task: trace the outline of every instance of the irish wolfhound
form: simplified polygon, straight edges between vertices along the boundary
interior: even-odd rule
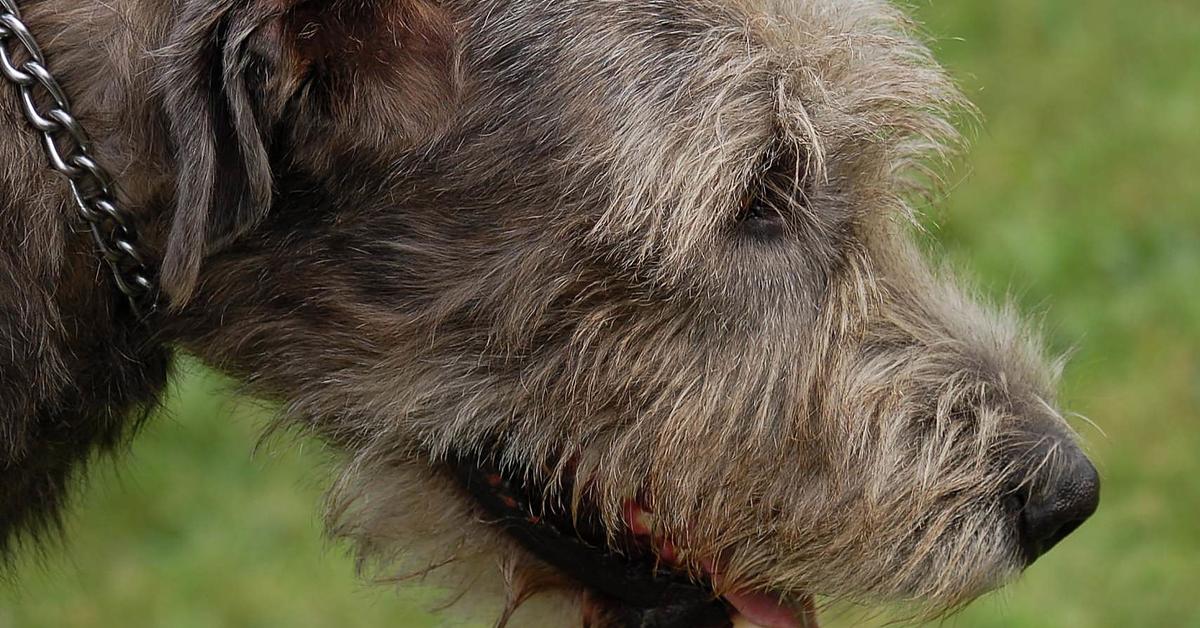
[[[818,601],[909,602],[921,613],[944,613],[1009,580],[1083,521],[1098,504],[1098,478],[1054,404],[1057,367],[1008,308],[987,308],[919,254],[911,237],[912,203],[936,188],[936,165],[957,141],[951,121],[965,104],[901,14],[880,0],[4,0],[0,23],[7,86],[0,100],[0,532],[8,547],[56,524],[69,484],[90,457],[123,441],[162,392],[173,353],[191,353],[283,407],[280,424],[318,436],[345,455],[345,470],[330,493],[329,529],[352,542],[375,575],[436,574],[474,599],[498,591],[501,624],[619,626],[812,625]],[[68,156],[56,167],[76,181],[82,209],[49,167],[31,121]],[[67,94],[56,101],[45,66]],[[92,135],[86,151],[75,120]],[[558,619],[531,619],[535,606]]]

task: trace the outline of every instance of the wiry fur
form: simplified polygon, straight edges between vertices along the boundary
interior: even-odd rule
[[[137,344],[141,329],[111,314],[116,301],[84,237],[74,237],[61,185],[47,176],[10,93],[0,99],[0,237],[0,335],[13,350],[0,356],[5,412],[0,418],[1,532],[10,537],[55,508],[68,469],[121,432],[114,420],[161,389],[167,346],[183,348],[285,406],[280,424],[315,433],[346,453],[346,470],[331,494],[330,529],[354,542],[378,575],[443,572],[475,597],[488,580],[513,606],[543,588],[575,600],[575,589],[490,527],[439,465],[447,456],[498,447],[507,468],[551,487],[575,485],[574,504],[597,511],[619,535],[623,500],[641,495],[693,574],[719,557],[725,587],[819,594],[865,602],[909,600],[932,612],[953,608],[1009,578],[1022,565],[1001,496],[1032,476],[1019,461],[1036,433],[1070,434],[1053,409],[1054,371],[1011,312],[990,313],[942,273],[932,271],[910,241],[910,202],[937,187],[936,166],[957,142],[951,118],[966,106],[900,13],[880,0],[429,0],[314,3],[235,0],[80,2],[23,2],[132,207],[146,219],[148,244],[164,261],[164,286],[174,305],[154,322],[152,344]],[[790,156],[769,194],[786,225],[772,237],[741,233],[737,215],[771,151]],[[29,462],[61,445],[54,429],[76,434],[47,488],[12,489],[49,476]]]

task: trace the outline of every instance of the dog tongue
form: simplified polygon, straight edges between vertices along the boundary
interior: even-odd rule
[[[734,623],[734,628],[818,628],[814,602],[810,595],[805,601],[801,609],[791,608],[777,596],[769,593],[729,593],[722,596],[737,612]],[[627,500],[624,504],[624,520],[630,531],[635,537],[652,538],[659,556],[668,564],[675,564],[675,549],[668,539],[653,539],[654,525],[653,515],[647,511],[635,500]],[[721,579],[720,573],[709,560],[705,565],[705,569],[715,584],[719,584]]]
[[[731,593],[723,596],[750,625],[760,628],[816,628],[814,624],[809,624],[807,618],[801,619],[796,611],[783,604],[779,598],[771,594],[759,593]],[[735,622],[735,626],[743,625]]]

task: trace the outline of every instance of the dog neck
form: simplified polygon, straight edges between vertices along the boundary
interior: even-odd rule
[[[161,258],[166,202],[172,195],[172,172],[178,168],[171,160],[159,94],[153,83],[156,51],[165,45],[162,25],[171,18],[169,9],[129,0],[100,4],[48,0],[21,3],[22,19],[44,50],[47,68],[61,86],[71,104],[69,112],[92,139],[89,154],[106,173],[117,175],[110,182],[112,203],[138,226],[137,242],[129,242],[150,259]],[[52,257],[85,260],[78,264],[79,280],[68,279],[62,283],[80,288],[69,295],[72,299],[111,304],[119,308],[120,296],[107,285],[114,282],[92,268],[102,255],[90,235],[91,227],[77,209],[68,186],[52,173],[49,162],[17,158],[21,173],[6,167],[0,174],[0,183],[16,188],[37,186],[39,194],[22,194],[24,202],[43,204],[53,220],[28,225],[31,239],[45,243]],[[13,147],[32,147],[40,143],[34,130],[23,124],[22,115],[15,110],[3,127],[3,143]]]

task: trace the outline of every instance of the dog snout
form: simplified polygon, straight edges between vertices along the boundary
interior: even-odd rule
[[[1032,466],[1024,470],[1022,488],[1016,490],[1009,502],[1016,510],[1015,517],[1018,538],[1027,563],[1031,563],[1044,554],[1073,532],[1096,511],[1099,504],[1100,478],[1094,465],[1076,444],[1064,438],[1047,439],[1030,455],[1023,458]]]

